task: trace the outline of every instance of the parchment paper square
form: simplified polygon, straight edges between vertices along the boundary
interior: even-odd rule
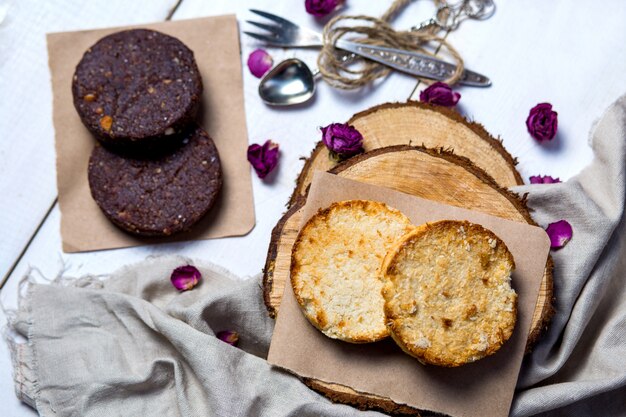
[[[224,183],[216,204],[206,216],[188,232],[166,238],[141,238],[125,233],[107,220],[91,197],[87,176],[88,159],[96,141],[81,122],[73,104],[71,83],[75,68],[85,51],[99,39],[111,33],[131,27],[47,34],[47,39],[53,91],[53,117],[57,163],[58,196],[61,213],[61,233],[64,252],[75,252],[136,246],[144,244],[235,236],[247,234],[255,224],[255,220],[250,169],[246,156],[248,143],[245,114],[238,28],[235,15],[163,22],[132,27],[154,29],[178,38],[193,51],[201,74],[204,86],[199,122],[214,140],[221,158]]]
[[[336,201],[359,199],[382,201],[406,214],[415,225],[443,219],[467,220],[480,224],[496,233],[506,244],[514,256],[516,269],[512,277],[512,284],[518,294],[518,319],[513,335],[494,355],[457,368],[444,368],[423,365],[405,353],[390,339],[372,344],[351,344],[328,338],[310,324],[302,313],[289,282],[286,286],[271,343],[268,361],[301,376],[348,386],[358,392],[374,394],[423,410],[427,410],[458,417],[503,417],[508,415],[544,270],[549,252],[550,243],[545,231],[541,228],[427,200],[392,190],[349,180],[327,173],[316,171],[304,210],[303,223],[320,208],[326,207]]]

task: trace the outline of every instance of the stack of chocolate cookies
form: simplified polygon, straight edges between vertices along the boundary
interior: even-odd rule
[[[211,209],[222,186],[222,177],[219,154],[211,138],[195,121],[203,89],[202,80],[192,51],[178,39],[153,30],[133,29],[112,34],[103,38],[87,50],[77,66],[72,83],[74,105],[82,121],[98,141],[90,157],[88,172],[91,194],[107,218],[121,229],[133,234],[145,236],[167,236],[187,230]]]

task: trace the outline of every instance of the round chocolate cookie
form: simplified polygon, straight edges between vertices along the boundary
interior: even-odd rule
[[[108,219],[124,230],[134,234],[146,236],[165,236],[186,230],[207,213],[214,203],[222,184],[220,161],[218,152],[211,138],[201,128],[197,127],[184,134],[182,145],[172,153],[153,159],[145,159],[124,157],[112,152],[101,145],[96,145],[91,155],[88,170],[89,183],[92,196]]]
[[[85,52],[74,73],[72,85],[74,104],[83,123],[103,143],[115,146],[127,146],[140,143],[160,143],[165,138],[181,131],[192,121],[197,112],[203,87],[201,77],[192,51],[176,38],[155,31],[143,29],[135,29],[114,33],[103,38]]]

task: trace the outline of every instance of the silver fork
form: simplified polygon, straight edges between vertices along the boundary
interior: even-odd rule
[[[456,69],[455,65],[427,55],[411,51],[362,44],[340,39],[335,43],[336,47],[409,74],[436,80],[444,80],[450,77]],[[322,35],[311,30],[299,26],[290,21],[270,13],[250,8],[251,12],[272,21],[274,25],[247,20],[248,23],[268,32],[264,34],[244,31],[245,34],[270,45],[286,47],[323,47]],[[466,69],[458,83],[463,85],[481,87],[491,86],[491,82],[488,77]]]

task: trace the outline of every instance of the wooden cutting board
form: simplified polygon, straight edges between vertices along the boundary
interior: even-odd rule
[[[506,150],[500,141],[492,136],[478,123],[468,121],[454,110],[444,107],[431,105],[415,101],[411,101],[404,103],[385,103],[356,114],[347,122],[356,128],[364,137],[363,145],[366,152],[371,150],[394,145],[419,145],[431,148],[441,147],[453,150],[455,154],[468,158],[481,168],[501,186],[506,187],[523,184],[522,178],[515,168],[517,162]],[[338,163],[330,158],[328,150],[320,140],[307,160],[297,180],[296,187],[289,203],[289,208],[299,197],[304,195],[315,170],[328,171]]]
[[[503,188],[524,183],[515,168],[516,163],[499,141],[490,136],[480,125],[466,121],[455,111],[414,102],[381,105],[355,115],[350,121],[364,136],[365,153],[340,163],[331,160],[325,147],[318,144],[303,168],[286,212],[273,230],[264,271],[264,300],[271,316],[276,317],[285,286],[289,283],[291,250],[302,222],[302,209],[306,200],[306,192],[314,170],[325,170],[343,177],[389,188],[439,202],[478,211],[512,220],[534,224],[523,199]],[[305,378],[305,384],[336,401],[352,404],[360,408],[376,408],[386,412],[419,415],[419,410],[396,404],[390,399],[358,392],[349,387]],[[531,349],[553,314],[552,260],[548,258],[526,348]],[[417,144],[426,146],[408,146]]]

